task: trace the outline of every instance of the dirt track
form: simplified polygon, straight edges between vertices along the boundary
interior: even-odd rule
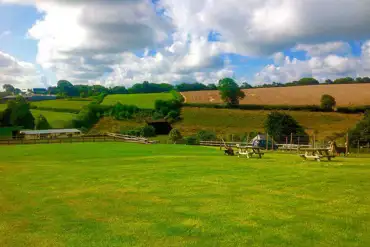
[[[242,90],[246,93],[246,97],[239,103],[244,104],[271,105],[319,105],[322,94],[330,94],[335,98],[338,106],[370,105],[370,84],[343,84],[341,85],[328,85],[306,86],[301,86],[277,88],[261,88]],[[184,92],[182,93],[188,103],[222,103],[217,90],[213,90],[211,91]]]

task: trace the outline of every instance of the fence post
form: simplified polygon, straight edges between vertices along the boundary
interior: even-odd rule
[[[290,151],[294,151],[292,150],[293,138],[293,133],[291,133],[290,138]]]
[[[360,151],[360,142],[358,139],[357,144],[357,152],[359,155]]]
[[[346,134],[346,146],[345,144],[346,150],[346,154],[348,154],[349,150],[349,141],[348,143],[349,138],[348,131]]]
[[[316,136],[314,133],[313,138],[313,148],[316,148]]]
[[[268,150],[268,144],[269,136],[267,132],[266,137],[266,150]]]

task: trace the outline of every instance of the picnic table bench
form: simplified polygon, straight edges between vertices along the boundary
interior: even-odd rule
[[[321,160],[326,158],[329,162],[332,158],[336,157],[335,156],[329,153],[329,148],[302,148],[298,150],[305,152],[298,155],[303,158],[305,160],[312,158],[315,160],[317,160],[319,163]]]
[[[263,156],[264,154],[265,153],[261,152],[261,148],[257,146],[245,145],[247,146],[242,146],[238,144],[237,146],[238,150],[237,152],[238,156],[238,157],[247,156],[245,157],[250,158],[254,155],[258,155],[259,158],[262,158],[262,154]]]

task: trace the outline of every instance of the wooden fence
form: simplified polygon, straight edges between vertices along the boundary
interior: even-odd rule
[[[74,143],[95,142],[128,142],[146,144],[154,144],[158,141],[151,141],[145,138],[138,137],[132,136],[127,136],[116,134],[110,133],[105,135],[89,136],[70,137],[66,138],[56,138],[34,139],[0,139],[0,145],[9,145],[32,144],[49,144]]]

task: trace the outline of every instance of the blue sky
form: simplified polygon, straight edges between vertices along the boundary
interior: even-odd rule
[[[240,83],[247,81],[252,84],[269,83],[274,81],[285,82],[296,80],[304,76],[311,76],[323,81],[328,78],[333,79],[344,76],[370,76],[370,20],[366,1],[338,2],[333,0],[319,1],[268,0],[255,1],[221,0],[214,4],[210,1],[186,0],[173,0],[103,1],[99,0],[87,1],[81,0],[77,2],[57,0],[0,0],[0,84],[11,83],[23,88],[55,84],[60,79],[66,79],[76,84],[129,85],[146,80],[157,83],[201,82],[206,83],[215,83],[223,77],[232,77]],[[336,10],[328,14],[329,7]]]

